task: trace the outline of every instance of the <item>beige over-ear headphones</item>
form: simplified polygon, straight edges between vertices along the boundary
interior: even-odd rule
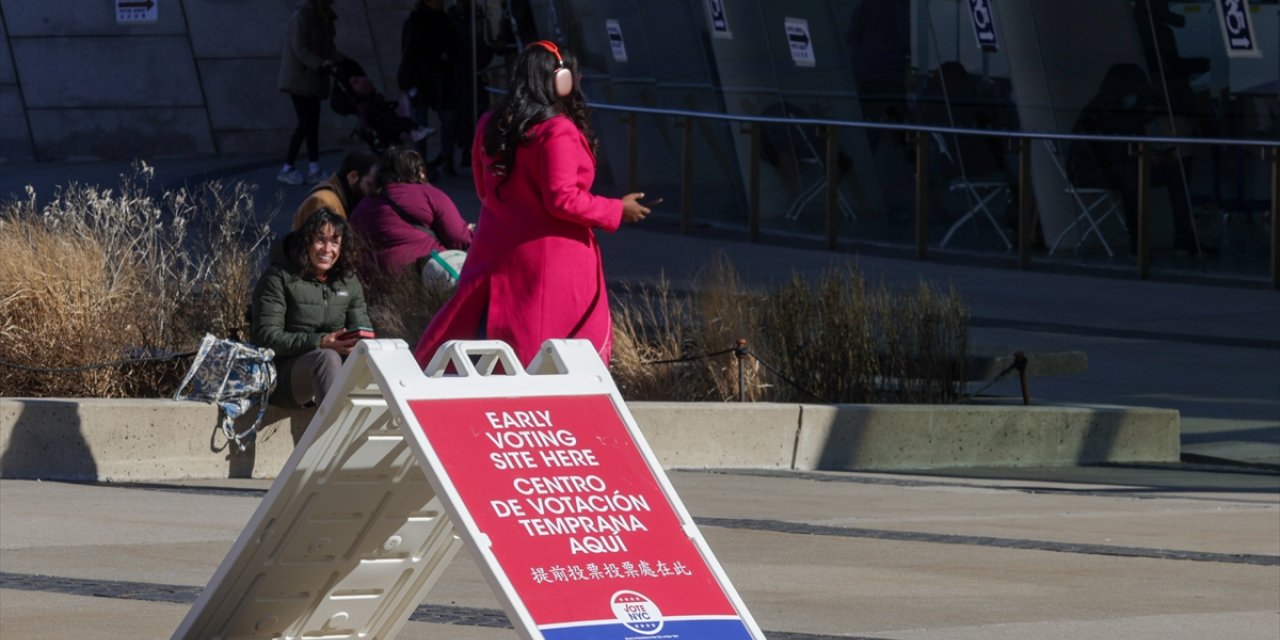
[[[554,54],[557,61],[557,68],[554,73],[553,80],[553,87],[555,92],[558,97],[564,97],[569,95],[573,89],[573,75],[571,70],[567,66],[562,58],[557,46],[553,42],[542,40],[531,43],[529,46],[540,46]]]

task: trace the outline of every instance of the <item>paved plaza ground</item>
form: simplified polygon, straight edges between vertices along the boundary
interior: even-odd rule
[[[1013,270],[822,251],[810,247],[751,244],[710,228],[682,236],[673,217],[660,215],[601,239],[610,283],[647,281],[664,272],[678,289],[693,286],[692,273],[721,251],[754,283],[766,284],[796,272],[813,275],[836,261],[854,260],[872,281],[910,287],[922,280],[959,291],[973,312],[973,344],[995,349],[1087,352],[1088,373],[1030,381],[1036,404],[1114,404],[1175,408],[1181,412],[1184,463],[1164,466],[1049,469],[962,469],[923,475],[901,474],[677,471],[672,480],[761,627],[775,639],[877,638],[886,640],[1143,638],[1280,638],[1280,294],[1266,289]],[[268,482],[212,480],[170,485],[113,486],[0,480],[0,638],[163,638],[172,633],[261,499]],[[462,552],[399,636],[470,639],[515,637],[471,558]],[[157,162],[157,181],[168,186],[209,176],[257,182],[264,212],[279,192],[284,203],[299,200],[304,189],[276,184],[274,161],[243,159],[175,159]],[[33,183],[41,196],[69,180],[115,184],[121,163],[5,166],[0,172],[0,198]],[[472,221],[478,210],[465,173],[440,182]],[[1018,383],[1009,379],[989,389],[990,394],[1015,396]]]
[[[956,475],[899,475],[854,473],[674,472],[673,482],[762,629],[774,640],[889,639],[899,640],[1124,638],[1153,640],[1221,638],[1271,640],[1280,636],[1280,492],[1274,475],[1200,468],[1095,468],[1052,470],[973,470]],[[115,487],[7,480],[0,483],[0,634],[5,638],[164,638],[173,632],[259,502],[266,481],[190,482],[181,487],[133,486]],[[400,638],[498,639],[516,637],[471,557],[463,551],[400,634]]]

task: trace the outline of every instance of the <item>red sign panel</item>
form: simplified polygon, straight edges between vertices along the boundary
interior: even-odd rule
[[[747,639],[751,636],[699,550],[685,534],[673,508],[607,395],[409,401],[409,405],[479,530],[491,538],[493,555],[544,637],[549,640],[662,638]]]

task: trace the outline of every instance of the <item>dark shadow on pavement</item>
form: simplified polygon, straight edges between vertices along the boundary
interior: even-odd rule
[[[83,436],[79,402],[40,399],[18,400],[22,405],[21,412],[14,424],[3,456],[0,460],[0,477],[11,479],[32,479],[89,481],[98,479],[98,469],[93,454]]]

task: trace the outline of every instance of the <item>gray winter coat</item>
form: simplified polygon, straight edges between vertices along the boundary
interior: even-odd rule
[[[279,90],[305,97],[326,98],[329,94],[329,78],[322,65],[327,61],[336,61],[344,57],[335,47],[334,15],[331,0],[301,0],[295,7],[289,23],[283,50],[277,84]]]

